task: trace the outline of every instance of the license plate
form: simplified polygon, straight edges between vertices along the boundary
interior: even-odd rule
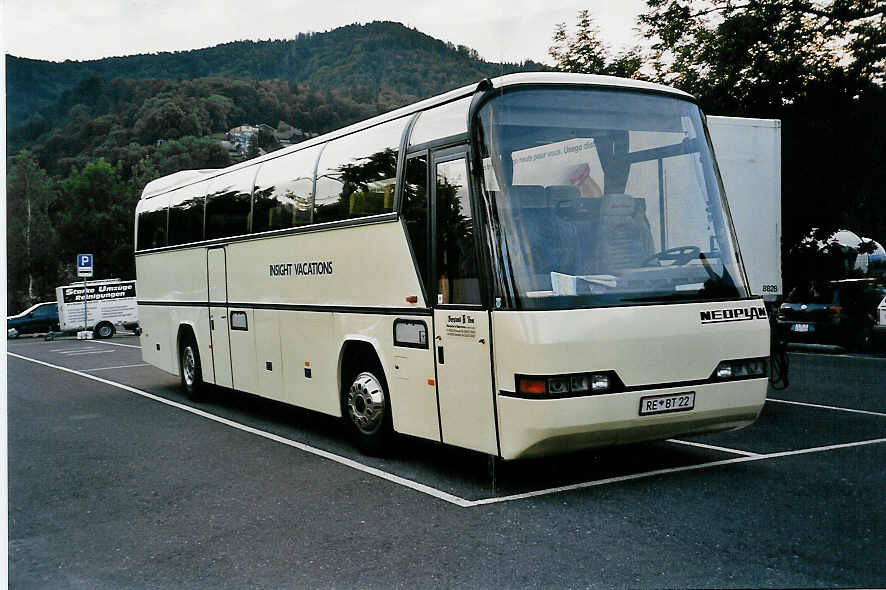
[[[795,332],[811,332],[811,325],[804,323],[799,323],[791,325],[791,330]]]
[[[639,415],[646,415],[685,411],[694,409],[695,392],[685,392],[681,393],[642,397],[640,401]]]

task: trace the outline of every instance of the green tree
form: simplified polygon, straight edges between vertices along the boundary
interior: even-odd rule
[[[608,51],[588,10],[584,9],[578,13],[575,33],[571,36],[567,33],[566,24],[562,22],[556,26],[553,38],[554,44],[549,48],[549,53],[554,59],[559,70],[567,72],[601,74],[605,73],[607,67]]]
[[[786,286],[803,278],[788,275],[804,265],[791,261],[789,252],[815,227],[825,236],[841,228],[882,241],[886,235],[886,216],[882,202],[882,188],[886,182],[886,120],[884,76],[886,53],[886,2],[882,0],[754,0],[740,3],[729,0],[647,0],[647,9],[639,18],[642,34],[651,41],[650,60],[658,81],[671,84],[698,96],[704,111],[713,114],[773,118],[782,120],[782,204]]]
[[[54,269],[58,258],[56,233],[51,220],[50,213],[56,201],[55,185],[28,150],[22,150],[13,157],[7,176],[7,313],[14,313],[40,300],[52,299],[55,279]]]
[[[133,185],[124,181],[121,168],[102,159],[89,163],[81,170],[72,169],[70,175],[61,184],[62,205],[59,210],[58,228],[62,241],[61,251],[62,259],[72,259],[79,252],[94,253],[96,262],[96,278],[130,278],[134,276],[133,237],[134,213],[139,195],[133,193]]]
[[[555,62],[557,70],[565,72],[612,75],[633,78],[642,78],[641,70],[643,59],[640,48],[634,47],[628,48],[614,56],[600,37],[600,32],[589,11],[585,9],[578,12],[574,33],[570,34],[565,23],[558,24],[555,28],[549,53]]]

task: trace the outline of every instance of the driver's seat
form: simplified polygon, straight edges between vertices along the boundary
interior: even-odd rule
[[[597,245],[597,259],[599,272],[606,274],[615,274],[624,269],[640,267],[653,254],[654,248],[650,225],[646,213],[646,203],[645,199],[623,194],[608,194],[603,196],[600,208],[599,229]]]

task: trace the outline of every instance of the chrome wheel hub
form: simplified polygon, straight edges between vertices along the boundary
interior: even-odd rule
[[[187,386],[193,386],[195,382],[196,372],[196,359],[193,350],[189,345],[184,349],[182,366],[184,381]]]
[[[382,386],[376,377],[369,373],[365,372],[358,375],[352,384],[347,395],[347,406],[349,417],[361,433],[370,435],[379,430],[383,423],[385,416],[385,399]]]

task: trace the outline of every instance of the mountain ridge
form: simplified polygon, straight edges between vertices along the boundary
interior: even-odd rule
[[[256,41],[232,41],[201,49],[126,55],[91,60],[58,62],[6,55],[7,83],[7,120],[10,127],[19,125],[60,98],[64,91],[75,88],[80,81],[94,77],[105,80],[154,78],[184,80],[217,76],[258,80],[278,79],[320,90],[342,89],[359,102],[372,102],[384,91],[399,95],[407,102],[427,97],[489,76],[518,71],[550,69],[545,65],[530,61],[519,63],[496,63],[482,60],[474,49],[445,42],[397,22],[376,21],[366,24],[352,24],[319,33],[298,33],[291,39]]]

